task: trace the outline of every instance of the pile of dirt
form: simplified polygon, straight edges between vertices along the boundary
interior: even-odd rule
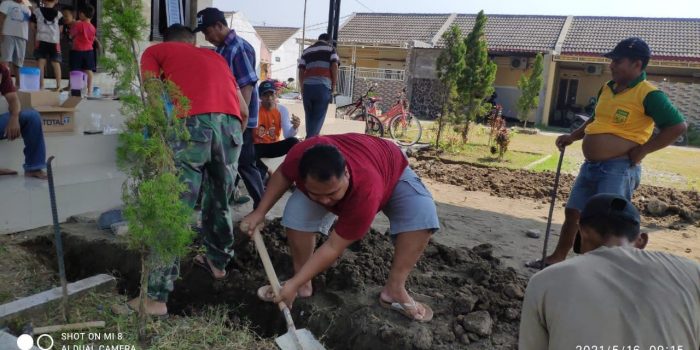
[[[296,299],[293,311],[297,326],[307,328],[324,342],[328,349],[504,349],[516,349],[521,304],[526,282],[517,276],[515,270],[502,268],[498,259],[494,257],[491,245],[483,245],[470,249],[455,249],[431,242],[410,278],[408,284],[410,291],[417,299],[430,305],[436,314],[430,323],[413,322],[395,312],[383,309],[378,304],[378,297],[389,271],[393,253],[392,241],[385,235],[372,230],[366,237],[349,248],[334,267],[314,279],[314,297]],[[259,301],[254,292],[267,281],[253,244],[243,238],[238,240],[235,259],[230,266],[230,276],[225,282],[213,282],[199,269],[183,264],[182,280],[178,283],[169,303],[171,310],[187,314],[205,304],[224,302],[243,306],[231,319],[251,322],[251,327],[264,336],[274,336],[284,333],[284,321],[275,305]],[[276,220],[265,229],[264,235],[271,258],[282,281],[292,275],[292,267],[281,225]]]
[[[298,328],[307,328],[321,340],[329,350],[362,349],[516,349],[521,305],[526,283],[512,268],[505,268],[493,254],[493,246],[486,244],[474,247],[455,249],[431,242],[409,278],[408,289],[415,298],[430,305],[435,312],[434,319],[427,323],[414,322],[395,312],[381,308],[377,300],[388,275],[393,255],[393,247],[390,237],[371,229],[364,239],[353,244],[333,267],[313,280],[314,296],[310,298],[298,298],[294,304],[293,315]],[[263,268],[253,244],[246,235],[236,234],[235,258],[228,265],[228,278],[215,282],[206,271],[192,264],[193,253],[182,259],[180,277],[168,302],[169,312],[187,317],[198,314],[212,305],[228,304],[232,311],[229,315],[233,329],[243,324],[265,338],[273,338],[286,332],[285,323],[276,305],[260,301],[256,295],[257,288],[267,283]],[[64,224],[63,231],[67,274],[72,281],[99,273],[112,273],[119,278],[118,289],[132,297],[137,295],[139,276],[138,256],[127,250],[126,244],[103,234],[97,228],[83,224]],[[293,271],[283,228],[277,219],[264,229],[263,234],[272,261],[281,280],[289,279]],[[49,267],[56,257],[49,234],[29,239],[21,243]]]
[[[477,191],[486,192],[498,197],[517,198],[527,198],[549,204],[555,177],[554,172],[536,172],[525,170],[517,170],[498,167],[484,167],[467,163],[450,161],[429,155],[422,154],[415,158],[410,158],[411,165],[419,175],[444,183],[461,186],[468,191]],[[669,188],[643,185],[635,193],[633,201],[645,217],[645,223],[668,226],[676,226],[682,223],[697,223],[700,219],[700,193],[693,191],[681,191]],[[565,203],[569,196],[575,177],[569,174],[561,174],[560,183],[557,199],[559,203]]]

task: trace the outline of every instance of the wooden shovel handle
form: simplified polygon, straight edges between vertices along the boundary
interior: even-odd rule
[[[276,274],[274,269],[264,242],[260,233],[260,227],[256,227],[254,231],[253,238],[256,248],[263,264],[263,266],[276,298],[280,296],[281,285]],[[289,329],[295,329],[289,308],[283,301],[278,303],[279,309],[283,312]]]

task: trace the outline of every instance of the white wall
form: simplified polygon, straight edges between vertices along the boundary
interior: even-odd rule
[[[257,34],[253,26],[245,17],[241,12],[236,12],[231,16],[227,16],[227,21],[229,22],[229,26],[235,30],[237,34],[250,43],[254,47],[256,59],[255,65],[256,73],[260,76],[260,52],[262,43]]]
[[[297,43],[297,39],[301,39],[301,30],[299,30],[289,38],[276,50],[272,52],[271,59],[271,76],[273,79],[277,79],[281,81],[287,81],[288,78],[293,78],[296,84],[297,76],[297,60],[299,56],[300,45]],[[278,56],[280,58],[280,62],[275,61]]]

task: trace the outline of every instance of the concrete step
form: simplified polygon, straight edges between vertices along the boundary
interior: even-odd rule
[[[107,210],[121,204],[122,185],[126,178],[124,174],[117,170],[115,163],[104,163],[61,165],[54,166],[54,175],[58,216],[61,223],[71,216],[87,212]],[[0,178],[0,212],[0,234],[4,234],[31,229],[52,224],[52,218],[48,185],[48,181],[29,178],[18,176],[7,176]]]

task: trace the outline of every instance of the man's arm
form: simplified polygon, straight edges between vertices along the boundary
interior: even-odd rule
[[[240,88],[243,97],[247,107],[248,106],[249,106],[251,102],[252,95],[254,87],[254,84],[250,84],[252,85],[247,85]]]
[[[336,93],[338,73],[338,63],[337,61],[331,63],[331,68],[330,66],[331,72],[331,90],[334,95]]]
[[[298,85],[299,93],[302,94],[303,94],[304,79],[305,69],[306,68],[300,67],[298,69]]]
[[[315,251],[311,257],[291,279],[286,282],[292,290],[296,291],[300,287],[331,266],[342,254],[348,246],[355,242],[354,240],[348,240],[343,238],[334,231],[329,234],[329,239],[325,242]]]
[[[687,125],[683,116],[675,107],[668,98],[665,93],[657,90],[648,94],[644,101],[645,113],[652,118],[661,132],[651,138],[644,144],[632,149],[629,154],[629,158],[633,164],[639,164],[645,156],[664,148],[674,143],[687,129]]]
[[[280,113],[281,119],[281,125],[283,132],[283,137],[286,139],[296,136],[297,132],[298,125],[295,127],[290,118],[288,110],[284,106],[278,105],[278,109]],[[299,119],[296,116],[295,118]]]
[[[255,228],[264,222],[265,216],[269,211],[292,185],[292,181],[285,177],[282,171],[281,167],[279,167],[270,178],[266,189],[258,207],[241,221],[241,228],[247,231],[248,235],[252,236]]]
[[[241,114],[242,119],[242,126],[244,129],[246,125],[249,117],[249,113],[248,102],[247,104],[245,98],[243,95],[240,89],[237,89],[237,95],[239,102],[239,106]]]
[[[21,108],[19,100],[15,92],[11,92],[4,95],[6,99],[8,104],[8,108],[10,116],[5,131],[5,137],[10,140],[14,140],[21,136],[21,131],[19,121],[19,115]]]

